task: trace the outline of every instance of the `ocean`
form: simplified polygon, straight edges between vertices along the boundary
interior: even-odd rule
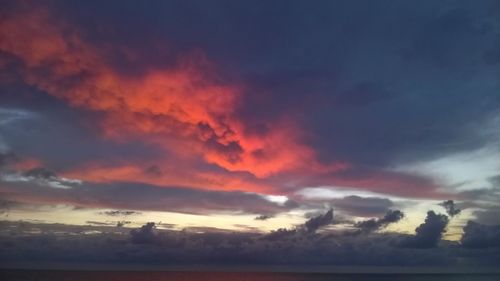
[[[2,270],[0,273],[0,280],[5,281],[386,281],[384,280],[393,281],[500,281],[500,274],[387,274],[368,274],[344,273],[340,274],[312,273],[259,273],[251,272],[247,273],[243,272],[183,272],[147,271],[74,271],[52,270]]]

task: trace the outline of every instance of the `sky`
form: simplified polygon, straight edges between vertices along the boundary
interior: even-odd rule
[[[221,264],[455,265],[497,266],[500,255],[500,9],[499,1],[219,1],[1,1],[0,17],[0,225],[0,260],[24,263],[39,261],[194,264],[208,261]]]

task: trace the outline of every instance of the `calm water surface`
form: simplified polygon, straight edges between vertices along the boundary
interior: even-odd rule
[[[5,281],[116,281],[211,281],[330,281],[380,281],[384,280],[395,281],[470,281],[500,281],[500,275],[478,274],[313,274],[291,273],[241,273],[201,272],[111,272],[85,271],[47,271],[5,270],[0,272],[0,280]]]

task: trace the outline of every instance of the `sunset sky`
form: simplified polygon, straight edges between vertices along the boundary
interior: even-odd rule
[[[0,1],[0,221],[0,241],[10,241],[14,235],[39,237],[51,233],[79,231],[74,234],[83,240],[90,235],[131,235],[131,243],[149,243],[154,235],[209,234],[260,235],[267,242],[284,233],[316,246],[305,234],[331,238],[341,248],[344,239],[357,239],[344,243],[370,243],[367,238],[402,237],[394,249],[446,247],[436,255],[459,255],[450,248],[472,246],[477,241],[488,241],[486,259],[491,265],[500,253],[500,175],[500,1],[196,1]],[[11,247],[8,252],[23,261],[26,249]],[[436,242],[426,242],[425,233],[429,228]],[[353,265],[371,262],[352,260]],[[46,252],[39,259],[51,259]],[[470,233],[463,236],[466,224]]]

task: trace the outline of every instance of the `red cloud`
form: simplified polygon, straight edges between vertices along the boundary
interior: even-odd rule
[[[241,102],[242,86],[220,82],[216,67],[208,61],[201,52],[192,52],[187,55],[180,56],[175,66],[162,69],[151,69],[144,74],[133,77],[122,74],[106,63],[106,52],[83,39],[82,35],[69,24],[53,20],[47,9],[28,9],[20,8],[18,12],[3,18],[0,23],[0,32],[3,38],[0,42],[0,50],[20,60],[23,64],[22,75],[27,83],[65,101],[72,106],[102,113],[104,116],[99,124],[104,136],[120,141],[137,140],[155,145],[181,159],[199,158],[232,172],[247,172],[258,178],[264,178],[281,173],[299,170],[312,173],[331,172],[347,168],[343,163],[326,165],[318,163],[314,150],[300,142],[301,132],[292,121],[269,121],[270,130],[265,133],[249,133],[244,120],[239,119],[236,114]],[[106,169],[107,176],[100,176],[102,168],[83,171],[78,174],[91,180],[127,180],[141,176],[135,166],[125,166]],[[260,189],[251,184],[230,180],[238,188],[244,187],[253,190]],[[165,177],[161,183],[176,183],[176,179]],[[168,160],[164,160],[160,165],[169,165]]]
[[[377,172],[352,178],[339,177],[335,172],[349,168],[345,163],[323,164],[317,161],[315,150],[301,142],[303,133],[292,119],[268,120],[266,126],[271,129],[256,134],[237,114],[241,106],[244,86],[221,82],[217,69],[201,52],[190,52],[179,56],[176,65],[163,68],[152,68],[137,76],[126,75],[113,68],[106,60],[107,54],[121,48],[102,49],[85,40],[79,31],[69,24],[52,19],[50,13],[45,9],[22,8],[0,19],[0,51],[22,63],[21,73],[26,82],[75,107],[100,113],[102,117],[97,125],[103,136],[119,142],[140,141],[159,148],[158,158],[148,163],[125,162],[111,165],[101,158],[74,170],[62,171],[64,176],[97,182],[132,181],[160,185],[191,186],[201,188],[263,192],[277,192],[277,188],[332,185],[356,187],[399,195],[436,197],[435,188],[430,181],[404,175],[385,172]],[[196,169],[194,164],[201,161],[221,167],[217,172]],[[149,166],[158,166],[167,173],[153,175],[146,171]]]

